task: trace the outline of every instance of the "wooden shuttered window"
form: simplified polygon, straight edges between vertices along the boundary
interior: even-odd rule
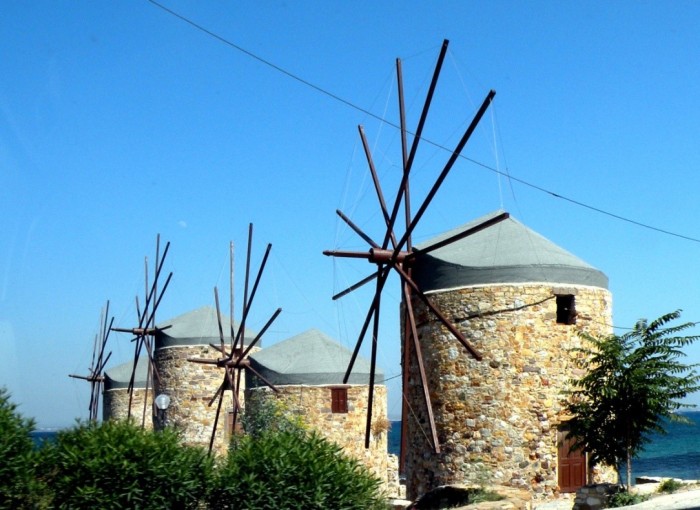
[[[331,407],[332,413],[348,413],[347,388],[331,388]]]

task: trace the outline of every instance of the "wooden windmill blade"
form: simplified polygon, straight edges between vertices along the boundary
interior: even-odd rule
[[[151,345],[148,340],[156,331],[155,326],[151,326],[155,321],[155,315],[156,311],[172,277],[172,271],[168,276],[162,289],[158,293],[158,280],[170,243],[166,243],[166,248],[161,259],[156,258],[156,269],[153,283],[149,289],[148,280],[148,270],[147,257],[145,260],[145,301],[143,310],[140,309],[138,297],[136,295],[136,301],[137,319],[138,323],[137,327],[129,329],[119,328],[115,328],[116,331],[126,332],[130,332],[136,336],[131,340],[135,342],[134,355],[134,367],[130,378],[129,387],[129,393],[133,390],[134,377],[137,362],[145,345],[149,360],[149,364],[153,367],[155,367]],[[158,235],[157,240],[157,254],[159,250],[159,241],[160,237]],[[157,370],[155,374],[158,379]]]
[[[229,291],[229,311],[230,327],[231,349],[234,350],[234,346],[236,334],[234,326],[234,267],[235,253],[233,241],[230,241],[229,248]],[[224,355],[224,351],[222,348],[222,355]]]
[[[243,371],[250,370],[258,376],[257,372],[250,367],[247,358],[252,348],[259,342],[263,335],[281,312],[279,308],[275,311],[263,328],[249,344],[245,346],[245,328],[259,284],[267,262],[272,244],[268,244],[256,276],[251,288],[250,285],[250,274],[252,245],[253,225],[249,224],[248,240],[241,321],[236,332],[234,325],[233,289],[234,275],[234,248],[232,242],[230,246],[230,266],[231,304],[230,331],[231,335],[230,352],[227,351],[223,335],[223,328],[219,304],[218,293],[215,287],[215,297],[218,326],[220,337],[220,345],[210,344],[221,356],[217,359],[188,357],[188,361],[201,364],[214,365],[224,370],[222,381],[209,402],[210,407],[217,402],[212,431],[209,443],[209,453],[213,450],[219,420],[224,397],[226,391],[231,391],[233,403],[233,413],[231,427],[235,429],[236,422],[242,408],[240,395]],[[263,382],[274,390],[279,391],[264,378],[260,377]]]
[[[229,356],[232,356],[234,352],[232,348],[231,353],[226,353],[226,345],[224,340],[223,325],[221,319],[221,309],[219,305],[219,292],[217,287],[214,287],[214,301],[216,308],[216,317],[219,334],[220,345],[208,344],[214,349],[220,353],[221,357],[216,359],[191,357],[186,360],[195,363],[199,363],[205,365],[213,365],[224,369],[224,376],[209,402],[208,406],[210,407],[217,401],[216,412],[214,416],[214,423],[209,441],[209,454],[213,450],[216,437],[216,430],[219,424],[219,417],[223,403],[225,390],[234,390],[233,375]],[[235,391],[233,394],[234,404],[234,410],[238,405],[238,395]],[[233,336],[230,343],[233,347]],[[231,330],[233,335],[233,325],[231,325]]]
[[[109,304],[108,300],[101,315],[100,322],[99,333],[95,335],[93,342],[93,351],[90,365],[88,371],[88,375],[83,375],[69,374],[69,377],[84,380],[90,383],[90,399],[88,408],[90,421],[96,421],[98,417],[99,403],[104,377],[102,373],[112,354],[110,351],[105,357],[105,352],[107,341],[109,336],[110,328],[114,321],[114,317],[112,317],[108,327]]]
[[[393,235],[394,227],[402,201],[405,205],[406,225],[410,224],[410,210],[409,185],[408,178],[421,136],[447,50],[448,41],[444,40],[442,46],[424,104],[411,148],[410,154],[406,155],[406,134],[405,111],[403,96],[403,83],[400,58],[396,61],[399,98],[400,124],[402,147],[403,169],[402,177],[389,218],[386,222],[386,234],[381,248],[386,249]],[[371,152],[364,136],[364,130],[360,125],[359,130],[377,194],[381,197],[381,190],[372,161]],[[345,295],[377,277],[378,273],[373,273],[356,284],[333,296],[334,300]],[[327,250],[322,253],[326,255],[345,257],[363,257],[363,255],[352,252],[344,252]],[[376,243],[368,240],[369,236],[365,234],[348,219],[346,223],[374,248]],[[386,219],[385,206],[380,198],[380,206]],[[346,216],[341,211],[337,211],[338,215],[345,220]]]
[[[142,338],[141,343],[146,349],[148,360],[147,378],[146,383],[142,419],[142,426],[145,426],[148,398],[147,398],[149,389],[153,392],[155,387],[155,383],[160,384],[160,378],[155,361],[154,354],[154,336],[157,331],[161,331],[155,325],[155,315],[158,307],[171,279],[173,275],[171,271],[168,276],[153,307],[148,323],[153,325],[149,328],[147,325],[146,334]],[[133,394],[133,380],[136,368],[134,364],[132,376],[132,396]],[[155,405],[155,393],[153,396],[153,405]]]
[[[103,339],[100,346],[100,353],[92,371],[91,389],[90,416],[90,421],[97,421],[98,417],[100,396],[101,396],[104,379],[103,372],[105,366],[108,362],[112,354],[111,350],[105,357],[104,353],[108,336],[108,332],[103,334]]]
[[[101,385],[100,377],[105,359],[104,352],[107,340],[108,334],[105,330],[107,323],[107,317],[109,313],[109,302],[108,300],[100,320],[100,329],[99,336],[96,337],[96,344],[93,350],[93,358],[90,369],[91,375],[91,395],[89,409],[90,420],[94,422],[97,418]],[[111,351],[107,357],[107,361],[111,353]]]
[[[406,135],[405,108],[403,98],[403,78],[400,58],[396,62],[399,97],[400,125],[402,145],[403,167],[402,179],[397,191],[383,246],[388,246],[388,237],[393,229],[398,213],[402,199],[405,199],[406,225],[410,223],[409,176],[418,146],[432,101],[446,53],[449,41],[444,40],[437,61],[416,130],[410,152],[406,157]]]
[[[220,348],[221,352],[225,354],[225,343],[223,330],[221,316],[220,307],[219,303],[218,290],[216,286],[214,288],[215,304],[220,341]]]
[[[127,415],[130,419],[132,413],[134,386],[138,361],[144,348],[148,358],[148,363],[142,419],[142,426],[145,426],[148,396],[148,392],[152,387],[153,382],[160,380],[153,355],[153,344],[152,337],[159,330],[155,325],[156,312],[172,278],[173,272],[169,273],[163,286],[159,289],[159,280],[170,245],[170,241],[166,243],[164,251],[160,255],[160,235],[158,234],[156,240],[156,255],[154,265],[155,269],[153,281],[149,286],[148,257],[145,258],[144,266],[145,270],[144,289],[145,298],[142,309],[137,295],[135,300],[136,304],[137,326],[132,328],[126,328],[110,327],[112,331],[131,333],[134,337],[134,351],[132,368],[127,388],[129,397]]]
[[[114,321],[114,317],[111,318],[108,325],[107,318],[109,314],[109,301],[107,301],[102,321],[101,334],[101,339],[99,347],[99,352],[92,373],[93,376],[90,419],[97,422],[100,396],[101,398],[104,379],[103,372],[112,354],[111,350],[105,357],[105,351],[110,332],[110,329]]]
[[[151,337],[156,333],[157,329],[153,326],[148,326],[155,323],[155,314],[163,296],[172,277],[172,271],[168,277],[156,300],[152,302],[152,308],[149,314],[149,301],[155,294],[157,280],[155,280],[150,292],[147,297],[144,313],[139,316],[139,326],[133,330],[138,335],[132,340],[135,342],[134,355],[134,359],[128,387],[129,397],[128,416],[131,417],[131,407],[132,407],[135,376],[139,358],[144,347],[147,355],[148,361],[147,378],[145,392],[147,396],[149,388],[149,384],[151,377],[159,381],[160,379],[155,363]],[[142,426],[145,425],[145,409],[142,421]],[[144,400],[144,410],[146,405],[147,397]]]
[[[258,335],[253,339],[245,350],[238,354],[233,359],[229,359],[227,363],[230,368],[230,373],[229,382],[232,386],[231,390],[233,395],[234,405],[231,426],[234,431],[236,424],[242,408],[240,401],[241,381],[243,372],[249,370],[257,376],[262,382],[276,393],[280,391],[269,381],[251,366],[248,359],[248,355],[254,346],[255,346],[282,311],[279,307],[269,319]]]
[[[248,308],[248,289],[250,272],[250,268],[253,233],[253,224],[249,222],[247,245],[246,263],[245,267],[244,284],[244,293],[243,297],[241,322],[233,343],[232,353],[234,352],[238,346],[239,340],[241,344],[241,348],[243,347],[247,314],[246,312]],[[233,288],[231,292],[233,293]]]
[[[272,245],[268,243],[249,297],[248,294],[248,289],[250,269],[250,261],[252,242],[253,225],[249,225],[248,245],[247,254],[244,293],[243,306],[243,310],[241,319],[241,323],[234,342],[234,351],[240,349],[244,349],[245,329],[246,323],[256,292],[267,262]]]
[[[244,345],[245,335],[245,325],[254,300],[261,277],[267,262],[272,245],[268,244],[251,292],[250,296],[245,305],[242,316],[241,323],[234,348],[238,349],[242,349],[246,346]]]
[[[172,278],[172,271],[168,276],[164,285],[154,303],[154,307],[150,314],[146,316],[144,308],[144,314],[138,314],[139,324],[136,328],[129,329],[115,328],[116,331],[130,332],[135,335],[131,342],[135,342],[134,357],[134,364],[139,357],[145,346],[149,363],[153,369],[156,379],[159,379],[157,371],[155,367],[153,355],[152,344],[149,340],[157,331],[161,331],[167,329],[167,327],[161,329],[147,325],[154,322],[156,310]],[[133,386],[134,378],[133,372],[130,381],[130,388]],[[138,297],[137,299],[137,309],[138,307]]]
[[[436,428],[432,413],[432,409],[414,315],[410,309],[414,298],[420,299],[444,327],[477,359],[482,359],[480,355],[453,324],[435,307],[412,279],[411,266],[417,256],[437,248],[429,247],[415,254],[411,239],[418,224],[450,172],[493,99],[495,91],[489,92],[416,212],[412,215],[409,188],[409,178],[449,41],[444,41],[410,149],[408,150],[401,61],[397,59],[397,75],[399,95],[399,109],[403,168],[402,177],[389,213],[362,127],[360,133],[383,219],[385,231],[381,247],[344,215],[338,213],[348,226],[370,245],[368,253],[336,250],[323,252],[327,255],[345,258],[363,258],[376,266],[376,271],[333,297],[336,298],[347,294],[376,279],[376,289],[363,324],[344,379],[348,381],[357,353],[372,322],[371,362],[365,444],[369,446],[371,425],[378,328],[382,294],[389,275],[393,271],[400,277],[404,307],[406,330],[404,352],[416,357],[425,403],[428,410],[433,449],[439,451]],[[404,204],[405,229],[397,239],[396,225],[399,211]],[[444,241],[440,247],[450,244],[474,232],[460,234]],[[404,373],[404,393],[407,386],[406,373]],[[404,370],[407,366],[405,357]]]
[[[102,392],[104,381],[103,371],[113,352],[110,351],[101,364],[97,366],[91,380],[92,386],[92,394],[90,406],[90,421],[97,421],[99,409],[99,402]]]

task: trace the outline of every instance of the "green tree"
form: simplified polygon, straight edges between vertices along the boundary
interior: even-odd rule
[[[571,381],[575,387],[571,392],[567,410],[574,416],[569,422],[570,432],[576,439],[573,447],[588,452],[591,463],[601,463],[616,467],[620,476],[621,465],[625,464],[627,488],[631,487],[631,459],[637,456],[650,440],[652,434],[665,434],[664,421],[689,422],[676,411],[696,406],[683,403],[682,399],[700,388],[700,377],[695,371],[697,364],[686,365],[679,360],[685,356],[682,349],[698,339],[699,335],[683,336],[683,332],[695,326],[694,322],[672,326],[668,324],[680,317],[680,310],[665,315],[649,323],[645,319],[639,320],[632,330],[622,335],[612,335],[598,338],[582,333],[589,346],[578,349],[581,367],[588,371],[582,378]]]
[[[41,474],[52,491],[52,508],[65,509],[121,509],[128,508],[151,509],[196,509],[205,498],[212,475],[212,462],[205,449],[182,445],[178,433],[169,428],[158,432],[145,430],[128,421],[110,421],[101,423],[81,423],[71,429],[59,432],[55,442],[41,448]]]
[[[32,419],[22,417],[17,410],[17,405],[11,402],[9,392],[4,388],[0,388],[0,509],[39,508],[41,499],[41,488],[35,478],[35,468],[36,454],[31,434],[34,430],[35,426]]]

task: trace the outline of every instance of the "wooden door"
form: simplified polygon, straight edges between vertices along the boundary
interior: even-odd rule
[[[558,484],[561,492],[574,492],[578,489],[586,484],[587,472],[586,458],[584,453],[580,450],[571,450],[573,440],[565,429],[558,432]]]

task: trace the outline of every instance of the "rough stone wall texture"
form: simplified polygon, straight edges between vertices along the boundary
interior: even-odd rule
[[[612,297],[607,290],[593,287],[534,283],[513,285],[493,285],[464,288],[431,294],[430,299],[484,356],[482,361],[476,361],[419,301],[414,302],[420,339],[442,453],[434,454],[425,439],[425,433],[429,430],[415,357],[409,362],[408,397],[412,411],[407,421],[406,483],[409,500],[439,485],[459,483],[497,484],[526,489],[543,498],[557,493],[557,429],[565,419],[563,406],[569,378],[581,376],[571,349],[582,345],[576,331],[583,330],[593,335],[610,334]],[[556,323],[556,294],[575,294],[576,325],[568,325]]]
[[[125,420],[129,415],[129,394],[127,389],[115,389],[103,392],[103,421],[114,420]],[[149,429],[153,428],[153,393],[144,389],[134,389],[133,394],[131,408],[131,417],[138,423],[144,423],[145,428]],[[144,418],[144,398],[147,399]]]
[[[596,510],[608,508],[608,503],[612,496],[620,491],[621,487],[616,484],[602,483],[589,486],[583,487],[577,491],[575,499],[572,508],[574,510]]]
[[[368,394],[368,385],[354,385],[342,386],[347,388],[348,413],[333,413],[331,407],[331,388],[337,388],[341,386],[318,386],[290,385],[275,387],[280,391],[276,394],[266,388],[256,388],[248,391],[255,392],[255,399],[249,399],[252,405],[262,395],[279,399],[287,409],[301,416],[305,424],[316,430],[328,439],[343,447],[345,452],[361,461],[386,484],[388,467],[387,440],[389,422],[387,418],[387,396],[386,387],[382,385],[375,385],[373,407],[372,431],[369,449],[364,449]],[[256,412],[253,408],[247,412]]]
[[[387,497],[392,498],[405,499],[406,495],[406,488],[404,483],[401,483],[401,479],[399,465],[399,458],[397,455],[389,454],[387,456]]]
[[[160,379],[156,389],[157,393],[166,393],[172,398],[167,413],[167,424],[181,430],[186,444],[197,445],[208,448],[211,438],[216,415],[218,400],[214,402],[212,406],[208,405],[224,379],[224,370],[213,365],[190,362],[187,358],[196,358],[215,359],[218,353],[207,345],[167,347],[156,350],[154,358]],[[227,452],[229,435],[226,429],[227,413],[233,409],[233,396],[231,391],[225,391],[212,450],[223,455]],[[240,405],[244,406],[244,392],[245,386],[244,377],[241,377]]]

